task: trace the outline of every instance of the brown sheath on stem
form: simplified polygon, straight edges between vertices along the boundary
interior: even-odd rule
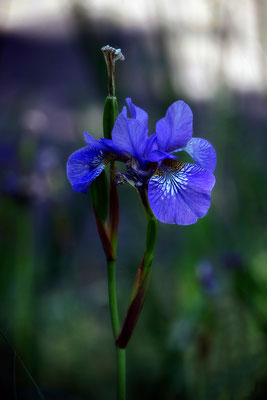
[[[138,270],[134,286],[134,296],[131,302],[129,307],[120,332],[116,340],[116,346],[123,349],[126,347],[131,337],[137,323],[143,305],[150,273],[149,269],[144,277],[142,279],[142,274],[144,258],[141,265]]]
[[[101,240],[104,251],[106,255],[107,260],[110,261],[115,260],[115,259],[111,243],[109,237],[108,231],[106,225],[101,221],[94,208],[94,213],[95,215],[98,232]]]

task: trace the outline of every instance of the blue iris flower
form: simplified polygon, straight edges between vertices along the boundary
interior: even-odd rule
[[[126,102],[131,117],[127,117],[127,108],[124,106],[115,123],[112,133],[112,139],[104,139],[96,140],[86,132],[84,136],[87,146],[80,149],[71,155],[67,164],[67,175],[74,191],[86,193],[94,179],[98,177],[107,164],[113,160],[124,162],[126,166],[126,172],[117,174],[117,182],[127,181],[133,184],[139,191],[140,187],[146,192],[150,206],[156,218],[165,223],[187,225],[195,223],[198,219],[205,216],[210,206],[210,199],[211,191],[215,183],[214,171],[216,163],[216,152],[209,142],[200,138],[192,138],[193,124],[193,115],[189,106],[182,101],[176,101],[168,109],[165,117],[159,120],[156,125],[156,132],[149,136],[147,127],[148,117],[146,112],[132,103],[131,99],[127,97]],[[182,150],[187,152],[195,162],[195,164],[180,162],[176,154]]]

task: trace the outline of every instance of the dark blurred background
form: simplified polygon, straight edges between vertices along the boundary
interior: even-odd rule
[[[107,81],[104,61],[100,48],[107,44],[121,48],[126,61],[117,63],[117,95],[121,109],[126,96],[149,113],[150,132],[172,102],[180,98],[190,104],[194,114],[194,135],[208,139],[216,147],[218,162],[215,173],[217,180],[212,196],[212,205],[206,217],[194,225],[186,227],[160,224],[150,287],[139,323],[128,348],[128,399],[205,400],[267,399],[267,255],[266,200],[267,196],[266,131],[267,127],[266,90],[267,4],[263,1],[156,0],[131,2],[124,0],[73,1],[69,0],[1,0],[0,7],[0,253],[0,387],[1,399],[41,399],[27,371],[26,367],[48,400],[115,399],[115,358],[108,306],[105,260],[96,230],[89,195],[75,194],[66,178],[65,167],[69,155],[83,144],[82,132],[86,130],[96,137],[101,137],[103,103],[107,93]],[[121,207],[117,274],[121,317],[126,311],[133,279],[144,249],[145,221],[142,207],[134,190],[126,185],[119,188]]]

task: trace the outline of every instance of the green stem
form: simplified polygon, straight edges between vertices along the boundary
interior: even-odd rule
[[[147,273],[150,273],[150,268],[152,263],[155,245],[156,245],[157,231],[157,221],[153,214],[151,214],[147,213],[148,220],[147,225],[146,247],[143,259],[141,266],[138,271],[137,277],[135,282],[132,294],[131,301],[132,302],[135,297],[136,297],[137,293],[140,288],[140,285],[143,280],[146,276]]]
[[[109,207],[110,211],[109,228],[109,243],[112,249],[112,258],[107,257],[108,286],[110,313],[113,332],[115,342],[120,330],[120,326],[118,310],[116,287],[115,261],[117,249],[117,236],[119,217],[119,205],[117,189],[114,181],[115,175],[114,171],[116,167],[113,161],[110,168],[110,186]],[[118,104],[115,95],[115,64],[116,60],[123,60],[124,58],[120,50],[107,45],[102,48],[106,63],[109,81],[109,94],[106,99],[104,106],[103,123],[104,138],[111,139],[112,130],[118,115]],[[117,369],[117,400],[125,400],[126,396],[126,356],[125,351],[116,347]]]
[[[115,264],[115,259],[107,262],[108,280],[109,302],[112,327],[113,331],[114,338],[115,340],[120,330],[120,325],[119,320],[117,299],[116,290]],[[116,347],[117,369],[117,400],[125,400],[126,396],[126,354],[125,350],[120,348]]]
[[[113,333],[114,337],[116,337],[119,331],[120,327],[118,311],[117,297],[116,292],[116,287],[115,266],[115,260],[109,260],[111,261],[107,261],[108,277],[109,302],[110,308],[111,321],[112,325]]]
[[[153,216],[155,215],[149,215],[148,213],[147,235],[146,242],[146,248],[144,258],[143,271],[142,276],[146,276],[145,275],[150,267],[152,262],[154,250],[156,242],[157,232],[157,219]]]
[[[112,247],[113,256],[116,257],[117,247],[117,236],[119,217],[119,208],[117,188],[114,182],[115,175],[114,172],[116,168],[115,163],[111,161],[110,172],[110,227],[109,231],[111,247]],[[114,338],[115,341],[120,329],[117,299],[116,286],[115,260],[107,260],[108,280],[109,302],[111,320]],[[110,77],[112,82],[113,92],[110,92],[111,95],[107,97],[104,106],[103,124],[104,138],[111,138],[111,133],[118,114],[118,105],[116,97],[114,96],[115,92],[114,79],[114,70]],[[119,349],[116,345],[117,373],[117,400],[125,400],[126,396],[126,355],[125,350]]]
[[[126,398],[126,351],[127,350],[116,347],[117,363],[117,399],[120,400],[125,400]]]

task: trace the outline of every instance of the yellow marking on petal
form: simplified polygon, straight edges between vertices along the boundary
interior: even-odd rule
[[[164,176],[167,174],[172,174],[176,172],[178,172],[184,167],[185,163],[179,161],[174,159],[165,159],[159,168],[158,166],[153,176]]]
[[[105,158],[103,162],[105,166],[110,162],[118,160],[118,157],[115,155],[107,153],[105,156]]]

